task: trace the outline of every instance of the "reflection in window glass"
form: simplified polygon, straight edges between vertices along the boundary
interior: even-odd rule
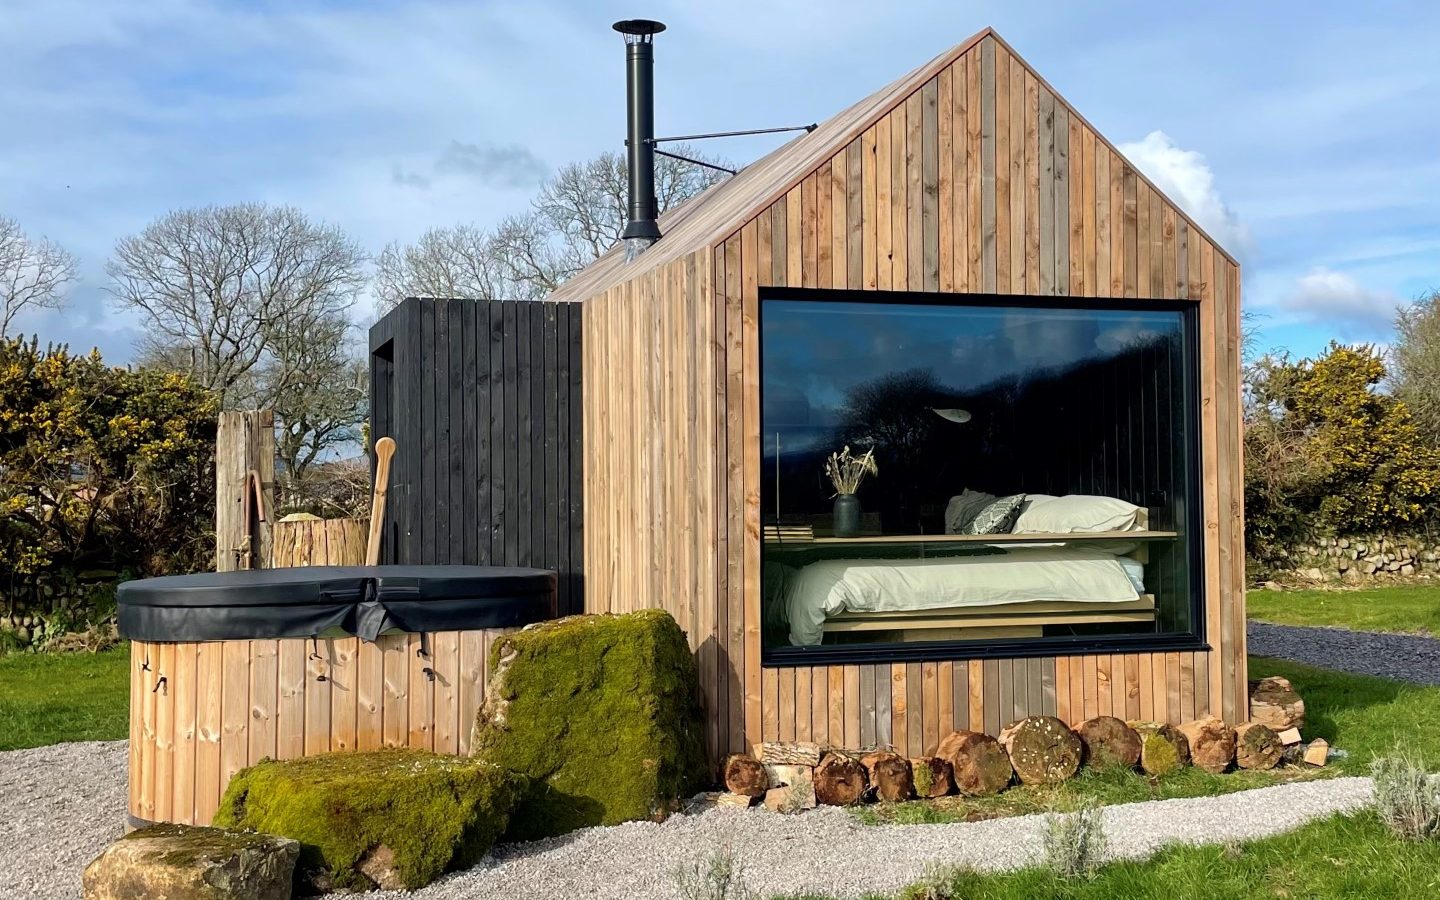
[[[853,302],[837,291],[833,300],[762,298],[761,340],[763,584],[766,650],[906,642],[1046,640],[1193,633],[1198,574],[1192,561],[1194,398],[1191,322],[1178,308],[1052,308]],[[838,493],[825,463],[848,446],[852,458],[872,451],[876,472],[863,474],[854,493]]]

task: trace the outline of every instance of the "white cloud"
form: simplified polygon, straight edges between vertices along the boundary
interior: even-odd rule
[[[1182,149],[1163,131],[1151,131],[1142,141],[1119,144],[1119,150],[1165,194],[1176,203],[1229,252],[1243,260],[1254,251],[1254,242],[1250,230],[1224,201],[1216,187],[1214,174],[1205,157],[1200,152]]]
[[[1357,338],[1389,335],[1396,309],[1403,302],[1399,296],[1387,290],[1366,288],[1349,275],[1319,265],[1298,279],[1292,291],[1281,300],[1281,307],[1305,319],[1330,326],[1340,333],[1349,330],[1358,330]]]

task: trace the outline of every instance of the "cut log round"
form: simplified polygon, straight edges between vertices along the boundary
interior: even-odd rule
[[[935,754],[950,763],[956,789],[960,794],[970,796],[997,794],[1011,783],[1013,771],[1009,755],[995,738],[983,733],[970,731],[956,731],[942,740]]]
[[[1012,723],[1002,731],[999,740],[1008,753],[1013,769],[1023,783],[1033,785],[1058,784],[1074,776],[1079,767],[1083,751],[1081,741],[1062,720],[1050,716],[1030,716]]]
[[[867,789],[866,768],[858,761],[846,755],[837,753],[827,753],[815,769],[813,778],[815,795],[818,802],[828,805],[847,806],[859,801]]]
[[[1262,723],[1250,722],[1236,727],[1236,761],[1238,766],[1245,769],[1267,770],[1275,767],[1280,761],[1284,752],[1284,745],[1274,730]]]
[[[1286,678],[1279,676],[1270,676],[1250,683],[1250,720],[1265,725],[1277,733],[1292,728],[1303,729],[1305,720],[1305,708],[1304,701]]]
[[[735,754],[727,757],[724,768],[724,784],[729,792],[748,797],[762,797],[769,787],[769,778],[763,764],[753,757],[743,754]]]
[[[951,765],[948,761],[937,756],[910,759],[915,794],[922,798],[932,798],[944,796],[953,790],[953,779]]]
[[[800,765],[815,767],[820,763],[822,753],[820,745],[812,742],[780,741],[765,741],[755,745],[754,757],[767,764]]]
[[[863,754],[860,761],[866,770],[869,784],[873,790],[877,799],[887,802],[898,802],[911,799],[915,794],[911,763],[897,753],[886,751]]]
[[[1085,764],[1093,766],[1114,765],[1132,769],[1140,762],[1141,742],[1137,732],[1120,719],[1110,716],[1098,716],[1082,722],[1075,730],[1085,750]]]
[[[1182,724],[1177,728],[1187,741],[1192,764],[1208,772],[1218,774],[1224,772],[1234,760],[1236,743],[1235,730],[1218,718],[1210,717]]]
[[[1153,722],[1130,722],[1130,726],[1135,729],[1141,740],[1140,764],[1143,771],[1151,776],[1161,776],[1182,768],[1190,763],[1188,741],[1176,728],[1168,724]]]

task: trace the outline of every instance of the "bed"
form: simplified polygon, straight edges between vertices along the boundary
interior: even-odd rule
[[[963,630],[987,629],[985,637],[1037,635],[1044,626],[1067,621],[1153,621],[1153,599],[1144,593],[1142,562],[1121,555],[1085,546],[1043,545],[992,547],[988,553],[915,559],[841,558],[816,561],[799,568],[782,568],[776,589],[794,647],[820,645],[826,632],[901,631],[926,633],[906,638],[939,639],[961,636]]]

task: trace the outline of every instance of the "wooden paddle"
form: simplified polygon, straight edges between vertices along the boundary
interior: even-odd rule
[[[383,523],[391,464],[397,445],[393,438],[387,436],[379,439],[373,448],[376,455],[376,469],[373,492],[368,541],[365,564],[369,566],[378,565],[379,561]]]

